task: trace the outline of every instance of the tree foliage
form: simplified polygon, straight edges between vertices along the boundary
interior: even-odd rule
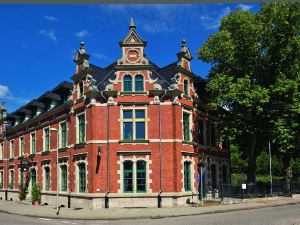
[[[244,156],[248,157],[248,182],[255,181],[256,158],[262,148],[266,148],[268,142],[272,139],[272,149],[284,158],[285,168],[290,167],[291,157],[299,155],[300,90],[300,3],[286,2],[282,3],[269,3],[263,4],[260,10],[255,14],[248,11],[238,10],[231,13],[223,18],[218,32],[211,35],[199,51],[199,58],[212,65],[209,75],[207,88],[210,94],[210,108],[214,109],[221,107],[227,109],[221,115],[221,134],[230,138],[232,142],[240,146]]]

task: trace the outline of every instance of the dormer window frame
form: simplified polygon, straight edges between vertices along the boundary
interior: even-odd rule
[[[183,90],[184,96],[190,97],[190,90],[189,83],[188,79],[184,79],[183,82]]]
[[[131,93],[132,92],[141,93],[145,91],[145,82],[144,75],[140,73],[138,73],[134,75],[130,74],[124,74],[123,78],[122,87],[122,91],[125,92]],[[137,86],[138,82],[142,82],[142,90],[136,90],[138,89]],[[140,77],[143,78],[140,80],[136,79]],[[129,78],[130,76],[130,79],[126,80],[126,78]],[[130,84],[130,88],[126,88],[129,86]],[[125,84],[126,83],[128,84]]]
[[[84,84],[83,80],[82,80],[78,82],[77,89],[77,97],[78,99],[83,97],[84,95]]]

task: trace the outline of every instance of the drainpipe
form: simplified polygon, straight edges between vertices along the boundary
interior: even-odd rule
[[[8,162],[8,158],[9,158],[8,154],[9,150],[7,150],[6,153],[6,182],[5,197],[6,202],[8,199],[8,191],[9,177]],[[6,149],[8,149],[7,147]]]
[[[103,90],[101,93],[102,97],[106,100],[107,104],[106,117],[106,125],[107,131],[106,129],[107,135],[107,190],[105,194],[105,208],[109,208],[109,202],[108,195],[110,192],[110,147],[109,138],[110,140],[109,131],[110,131],[109,126],[109,109],[108,100],[103,94]]]
[[[161,205],[161,201],[162,185],[162,134],[161,130],[162,126],[161,115],[161,109],[160,104],[161,106],[160,101],[158,106],[159,116],[159,131],[160,147],[159,151],[160,153],[160,190],[158,194],[158,208],[159,208],[163,207]],[[162,101],[166,94],[166,90],[164,90],[165,93],[164,94],[161,98],[160,100]]]

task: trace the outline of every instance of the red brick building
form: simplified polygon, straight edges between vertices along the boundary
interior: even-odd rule
[[[192,57],[184,39],[177,55],[178,60],[164,67],[159,67],[148,59],[143,51],[147,43],[138,34],[132,19],[129,32],[120,44],[122,54],[119,60],[104,68],[91,64],[83,42],[74,59],[76,66],[75,74],[71,78],[73,82],[65,81],[12,113],[7,114],[4,103],[1,108],[0,121],[0,198],[16,200],[19,184],[25,184],[29,192],[35,182],[42,188],[42,203],[55,204],[56,182],[59,181],[60,204],[71,207],[98,208],[106,207],[143,206],[149,207],[183,205],[196,200],[198,188],[197,175],[200,161],[203,165],[205,193],[207,198],[216,196],[220,182],[229,182],[229,153],[225,144],[219,144],[216,130],[218,119],[215,113],[208,113],[205,106],[207,95],[204,89],[205,81],[193,73],[190,67]],[[25,172],[22,165],[25,161],[30,164]],[[56,160],[56,148],[59,152],[58,166]],[[58,178],[56,174],[57,165],[59,170]]]

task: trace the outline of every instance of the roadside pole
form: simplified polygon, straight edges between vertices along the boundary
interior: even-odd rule
[[[272,197],[272,160],[271,147],[270,140],[269,142],[269,166],[270,180],[270,194]]]
[[[200,174],[201,188],[201,202],[202,208],[204,204],[203,199],[203,166],[201,166],[200,169]]]

